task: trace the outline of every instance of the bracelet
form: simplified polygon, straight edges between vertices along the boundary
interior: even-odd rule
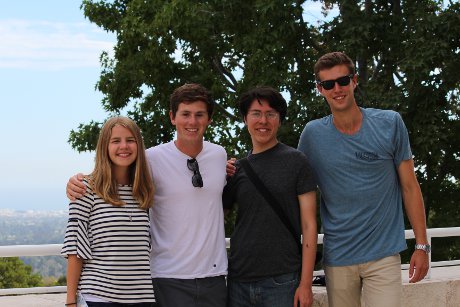
[[[74,302],[72,303],[66,303],[65,306],[68,306],[75,305],[78,303]]]

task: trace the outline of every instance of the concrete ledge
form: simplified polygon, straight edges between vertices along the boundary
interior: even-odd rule
[[[442,306],[449,307],[460,307],[460,266],[447,266],[445,267],[440,267],[432,268],[430,278],[415,284],[408,283],[408,270],[402,270],[403,288],[403,307],[438,307]]]
[[[23,307],[49,307],[64,306],[66,297],[66,293],[61,293],[57,294],[35,294],[12,296],[0,296],[0,306]]]
[[[314,301],[312,306],[315,307],[328,307],[328,303],[327,296],[326,287],[319,287],[314,286],[313,289]]]
[[[450,280],[448,281],[426,281],[415,284],[403,284],[403,307],[438,307],[442,306],[449,307],[460,307],[460,280]]]
[[[431,278],[415,284],[408,283],[408,270],[402,270],[403,288],[403,298],[402,307],[460,307],[460,266],[451,266],[449,267],[440,267],[431,269]],[[63,306],[65,302],[66,293],[60,293],[56,294],[34,294],[11,296],[0,296],[0,306],[29,307],[48,307]],[[314,297],[314,307],[328,307],[326,287],[313,287]]]

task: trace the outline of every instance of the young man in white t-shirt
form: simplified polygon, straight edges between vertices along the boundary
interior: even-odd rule
[[[150,212],[152,241],[151,270],[156,299],[160,307],[192,306],[196,305],[214,307],[226,306],[226,291],[225,276],[227,272],[227,261],[222,204],[222,193],[226,180],[226,151],[220,146],[203,140],[206,128],[210,123],[215,103],[206,89],[199,84],[185,84],[174,91],[170,99],[170,119],[172,124],[176,126],[177,139],[168,143],[150,148],[146,152],[155,187],[154,205]],[[67,186],[67,196],[72,199],[80,197],[84,188],[79,180],[81,176],[73,176]]]

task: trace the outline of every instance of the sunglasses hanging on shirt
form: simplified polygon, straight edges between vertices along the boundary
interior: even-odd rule
[[[192,185],[195,187],[203,187],[203,182],[202,177],[199,170],[199,166],[197,160],[195,159],[187,159],[187,166],[189,170],[193,171],[192,181]]]

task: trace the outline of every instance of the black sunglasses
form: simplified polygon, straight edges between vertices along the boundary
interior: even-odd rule
[[[349,74],[349,75],[338,78],[334,80],[317,81],[317,85],[318,83],[323,89],[327,90],[331,90],[335,85],[335,83],[337,83],[341,86],[345,86],[349,85],[352,78],[353,78],[354,74]]]
[[[197,160],[195,159],[187,159],[187,166],[189,170],[193,171],[192,181],[192,185],[195,187],[203,187],[203,182],[202,177],[199,170],[199,166]]]

